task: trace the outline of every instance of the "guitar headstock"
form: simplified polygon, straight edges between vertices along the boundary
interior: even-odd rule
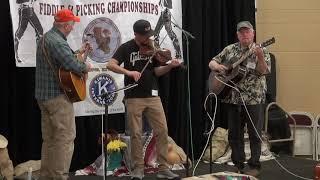
[[[260,47],[266,47],[274,43],[275,43],[275,38],[273,37],[269,39],[260,44]]]

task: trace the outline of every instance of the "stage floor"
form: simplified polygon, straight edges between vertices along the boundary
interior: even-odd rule
[[[319,162],[316,161],[288,156],[282,156],[277,158],[280,163],[290,171],[298,175],[306,178],[313,179],[313,174],[315,165]],[[280,168],[278,164],[273,160],[262,162],[262,169],[261,173],[258,178],[260,180],[296,180],[300,179],[288,173],[284,170]],[[195,172],[195,175],[199,175],[210,174],[210,168],[209,164],[200,163],[198,167]],[[230,166],[223,164],[212,164],[212,173],[226,171],[230,170]],[[69,180],[101,180],[104,178],[97,176],[72,176]],[[116,177],[108,176],[107,179],[110,180],[126,180],[131,178],[129,177]],[[154,174],[149,174],[143,179],[148,180],[152,180],[156,179]],[[175,171],[183,177],[186,177],[186,171],[184,170],[182,171]],[[191,176],[191,171],[188,175]]]

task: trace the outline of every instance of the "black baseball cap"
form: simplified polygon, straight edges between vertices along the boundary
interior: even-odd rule
[[[134,32],[141,35],[145,35],[149,36],[149,37],[154,35],[154,30],[152,30],[150,22],[149,22],[146,20],[141,19],[139,20],[134,23],[133,28]]]

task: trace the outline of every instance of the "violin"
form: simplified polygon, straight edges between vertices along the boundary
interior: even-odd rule
[[[169,49],[157,47],[154,45],[154,41],[150,39],[146,44],[141,44],[139,48],[140,54],[143,56],[147,57],[151,56],[159,62],[160,62],[161,65],[165,65],[166,63],[167,62],[172,59],[171,52]]]

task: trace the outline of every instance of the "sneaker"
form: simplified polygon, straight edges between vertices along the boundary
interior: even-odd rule
[[[249,169],[245,171],[244,170],[244,174],[249,175],[255,177],[256,177],[260,174],[260,170],[255,168],[251,169],[253,168],[251,168]]]
[[[130,175],[132,180],[142,180],[144,176],[144,174],[143,170],[140,170],[136,169],[132,171]]]
[[[161,178],[162,180],[162,178],[169,179],[179,179],[179,175],[174,173],[168,169],[163,170],[159,171],[158,170],[157,177],[157,178]]]

